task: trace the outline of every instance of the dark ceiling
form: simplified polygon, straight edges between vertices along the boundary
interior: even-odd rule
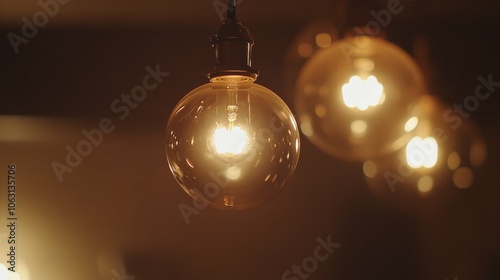
[[[178,208],[181,203],[192,204],[191,199],[177,184],[169,171],[164,152],[164,127],[173,108],[183,95],[207,81],[205,75],[212,66],[214,56],[208,40],[221,21],[213,1],[94,1],[70,0],[15,54],[7,36],[11,32],[22,34],[22,17],[31,18],[40,8],[36,1],[0,1],[0,136],[0,178],[7,178],[7,164],[16,163],[18,170],[18,253],[22,280],[115,279],[123,266],[135,280],[158,279],[416,279],[500,279],[500,191],[496,182],[500,156],[500,122],[499,99],[495,92],[471,117],[488,145],[488,157],[472,188],[462,190],[443,183],[430,196],[422,197],[403,188],[393,193],[388,189],[376,195],[366,183],[361,164],[332,158],[321,152],[302,135],[302,153],[296,173],[282,193],[273,200],[254,209],[240,211],[202,210],[187,226]],[[500,82],[500,11],[498,1],[409,1],[400,1],[406,10],[384,29],[388,39],[415,57],[427,79],[430,93],[449,105],[461,102],[475,91],[478,76],[489,76]],[[258,82],[278,93],[292,108],[294,76],[299,69],[290,68],[290,51],[302,29],[313,21],[326,18],[340,27],[370,18],[370,10],[380,11],[389,1],[280,1],[242,0],[238,6],[239,17],[256,37],[254,64],[260,71]],[[75,147],[84,137],[81,131],[95,129],[103,118],[111,118],[117,127],[59,183],[51,164],[65,161],[68,146]],[[141,82],[148,66],[157,66],[171,74],[124,120],[119,120],[110,109],[112,102]],[[306,278],[282,278],[282,273],[312,256],[320,238],[342,244]],[[5,187],[0,193],[0,219],[6,221]],[[5,227],[0,232],[0,252],[7,252]]]
[[[113,26],[117,25],[136,26],[169,26],[174,27],[187,26],[196,27],[210,23],[214,23],[218,16],[213,16],[225,1],[221,0],[193,1],[171,0],[145,0],[141,1],[123,0],[110,0],[106,1],[90,0],[61,0],[61,9],[57,16],[51,19],[51,27],[86,26]],[[237,4],[241,7],[240,11],[241,17],[255,25],[270,24],[287,25],[310,20],[320,17],[342,16],[336,8],[360,3],[367,4],[372,9],[378,9],[385,8],[390,1],[380,0],[345,0],[341,1],[329,0],[299,1],[300,0],[282,1],[248,0],[238,0]],[[463,1],[402,0],[397,2],[408,7],[407,14],[399,20],[406,21],[419,18],[429,21],[443,21],[455,19],[462,20],[497,15],[499,2],[491,0]],[[36,13],[40,8],[38,1],[19,0],[15,1],[1,1],[0,6],[0,23],[4,26],[19,26],[21,18]]]

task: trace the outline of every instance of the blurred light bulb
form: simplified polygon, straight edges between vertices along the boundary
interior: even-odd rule
[[[363,169],[368,185],[379,197],[393,203],[400,204],[400,207],[407,207],[408,200],[399,198],[407,195],[410,200],[416,195],[426,196],[438,191],[442,192],[447,190],[464,189],[471,187],[475,181],[480,166],[484,163],[486,155],[486,146],[481,136],[470,120],[462,119],[459,125],[450,119],[442,118],[447,110],[451,110],[439,102],[436,98],[424,95],[419,100],[412,113],[413,117],[407,121],[408,128],[412,128],[413,137],[408,142],[405,147],[387,156],[367,161],[363,164]]]
[[[422,75],[413,59],[400,48],[380,38],[365,36],[354,36],[333,42],[329,48],[321,49],[312,56],[303,67],[296,85],[295,103],[303,133],[319,148],[331,155],[351,160],[365,160],[378,157],[395,151],[402,148],[411,136],[408,132],[417,124],[413,122],[407,123],[411,117],[410,113],[419,96],[426,91]]]

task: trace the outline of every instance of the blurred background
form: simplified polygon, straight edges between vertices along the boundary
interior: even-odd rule
[[[226,211],[208,208],[191,217],[188,226],[179,210],[180,202],[192,206],[192,200],[175,182],[165,158],[165,125],[174,106],[187,92],[209,81],[205,76],[213,66],[213,52],[208,39],[219,26],[224,12],[224,1],[197,1],[163,0],[125,1],[69,0],[51,1],[1,0],[0,8],[0,177],[5,184],[8,164],[15,163],[18,171],[17,246],[18,275],[0,274],[5,279],[38,280],[75,279],[307,279],[302,278],[282,278],[282,274],[314,254],[318,237],[342,244],[306,278],[309,279],[500,279],[500,193],[497,174],[500,163],[500,131],[499,88],[468,117],[468,124],[458,129],[461,134],[483,141],[486,157],[474,174],[473,184],[460,189],[451,182],[437,185],[429,195],[408,191],[408,186],[374,188],[366,176],[366,164],[334,158],[320,151],[303,136],[300,161],[293,178],[275,199],[257,208],[240,211]],[[402,12],[394,16],[383,30],[386,39],[402,48],[416,60],[422,71],[430,94],[447,106],[462,104],[467,97],[475,94],[479,75],[500,82],[500,56],[498,52],[500,29],[500,3],[492,0],[462,1],[400,0]],[[330,34],[333,42],[350,27],[375,20],[370,12],[386,9],[390,0],[336,1],[332,0],[284,1],[238,0],[238,16],[256,38],[252,64],[261,71],[257,82],[275,91],[294,110],[294,87],[302,64],[319,48],[312,39],[319,32]],[[103,118],[109,118],[115,127],[82,161],[59,179],[52,166],[54,162],[66,163],[67,146],[74,148],[85,138],[81,131],[97,129]],[[110,106],[142,82],[148,67],[158,66],[162,71],[171,73],[121,120]],[[0,226],[0,262],[7,266],[7,226]],[[0,191],[0,224],[7,223],[7,189],[5,185]],[[46,21],[41,13],[50,1],[53,5]],[[43,23],[34,31],[26,27],[26,21]]]

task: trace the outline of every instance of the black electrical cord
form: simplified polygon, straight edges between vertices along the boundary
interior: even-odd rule
[[[229,0],[228,3],[227,15],[227,19],[231,21],[235,21],[236,19],[236,0]]]

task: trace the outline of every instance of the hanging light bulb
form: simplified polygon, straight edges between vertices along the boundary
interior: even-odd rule
[[[306,63],[301,72],[296,87],[295,103],[299,117],[301,131],[317,146],[328,154],[350,160],[364,160],[376,157],[398,150],[407,142],[409,136],[404,127],[411,111],[419,95],[426,91],[422,76],[415,62],[400,48],[380,38],[362,34],[348,37],[334,42],[330,48],[320,50]]]
[[[407,196],[410,198],[419,195],[426,196],[437,191],[450,190],[452,186],[461,189],[470,188],[478,178],[477,173],[484,162],[486,157],[486,147],[484,141],[470,120],[452,120],[443,118],[448,108],[432,96],[424,95],[419,100],[413,111],[413,115],[407,122],[407,127],[412,133],[412,138],[402,149],[385,157],[366,161],[363,165],[363,170],[369,186],[378,196],[386,199],[390,198]],[[404,204],[408,201],[400,201]]]
[[[241,209],[267,201],[278,193],[293,173],[298,162],[300,142],[297,124],[287,105],[274,93],[268,89],[254,83],[258,73],[251,65],[251,55],[253,39],[247,28],[235,18],[235,1],[229,1],[228,16],[212,38],[212,43],[215,48],[216,64],[214,71],[209,74],[210,82],[195,89],[186,95],[175,107],[168,122],[166,130],[166,154],[170,168],[177,181],[186,192],[194,198],[201,200],[203,196],[213,207]]]

